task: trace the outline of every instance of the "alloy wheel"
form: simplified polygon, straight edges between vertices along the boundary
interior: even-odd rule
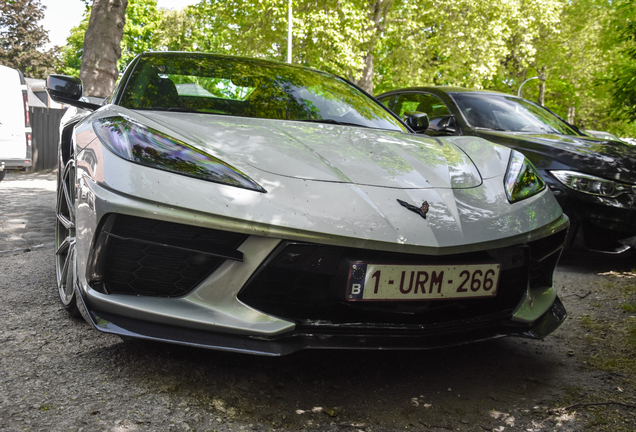
[[[76,304],[75,291],[76,269],[76,241],[75,218],[75,161],[71,155],[58,176],[58,184],[56,214],[57,218],[56,225],[56,266],[57,284],[61,303],[71,316],[79,316],[79,311]]]

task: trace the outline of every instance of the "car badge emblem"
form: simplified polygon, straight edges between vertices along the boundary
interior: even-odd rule
[[[426,220],[426,216],[429,209],[429,205],[427,201],[424,201],[422,205],[419,207],[413,205],[401,200],[397,199],[398,203],[403,206],[412,211],[418,214]]]

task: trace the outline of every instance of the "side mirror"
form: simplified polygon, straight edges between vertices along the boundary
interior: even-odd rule
[[[423,132],[427,130],[429,125],[429,119],[427,114],[415,111],[411,111],[409,112],[405,112],[404,115],[405,119],[404,120],[407,125],[416,132]]]
[[[441,118],[437,125],[437,133],[444,134],[453,135],[457,133],[457,129],[454,116],[448,116]]]
[[[79,100],[82,95],[82,83],[80,79],[75,77],[53,74],[55,75],[49,75],[46,81],[46,89],[52,99],[63,98],[74,100]]]
[[[94,110],[100,107],[99,105],[82,100],[82,84],[81,79],[69,76],[53,74],[48,76],[46,82],[46,90],[52,100],[56,102],[74,106],[85,109]]]

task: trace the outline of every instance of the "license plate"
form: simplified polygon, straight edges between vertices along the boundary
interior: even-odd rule
[[[492,297],[496,295],[500,271],[500,264],[492,263],[445,265],[420,265],[378,264],[354,262],[350,268],[347,297],[351,301],[374,301],[389,300],[396,301],[454,299]]]

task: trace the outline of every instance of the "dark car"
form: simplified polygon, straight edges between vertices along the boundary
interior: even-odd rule
[[[395,90],[376,96],[379,101],[409,123],[416,132],[435,137],[459,135],[480,137],[520,151],[536,166],[571,221],[568,246],[612,253],[623,252],[636,245],[636,148],[623,142],[594,138],[586,135],[547,109],[533,102],[503,93],[448,87],[419,87]],[[427,113],[429,122],[421,121],[422,113]]]

